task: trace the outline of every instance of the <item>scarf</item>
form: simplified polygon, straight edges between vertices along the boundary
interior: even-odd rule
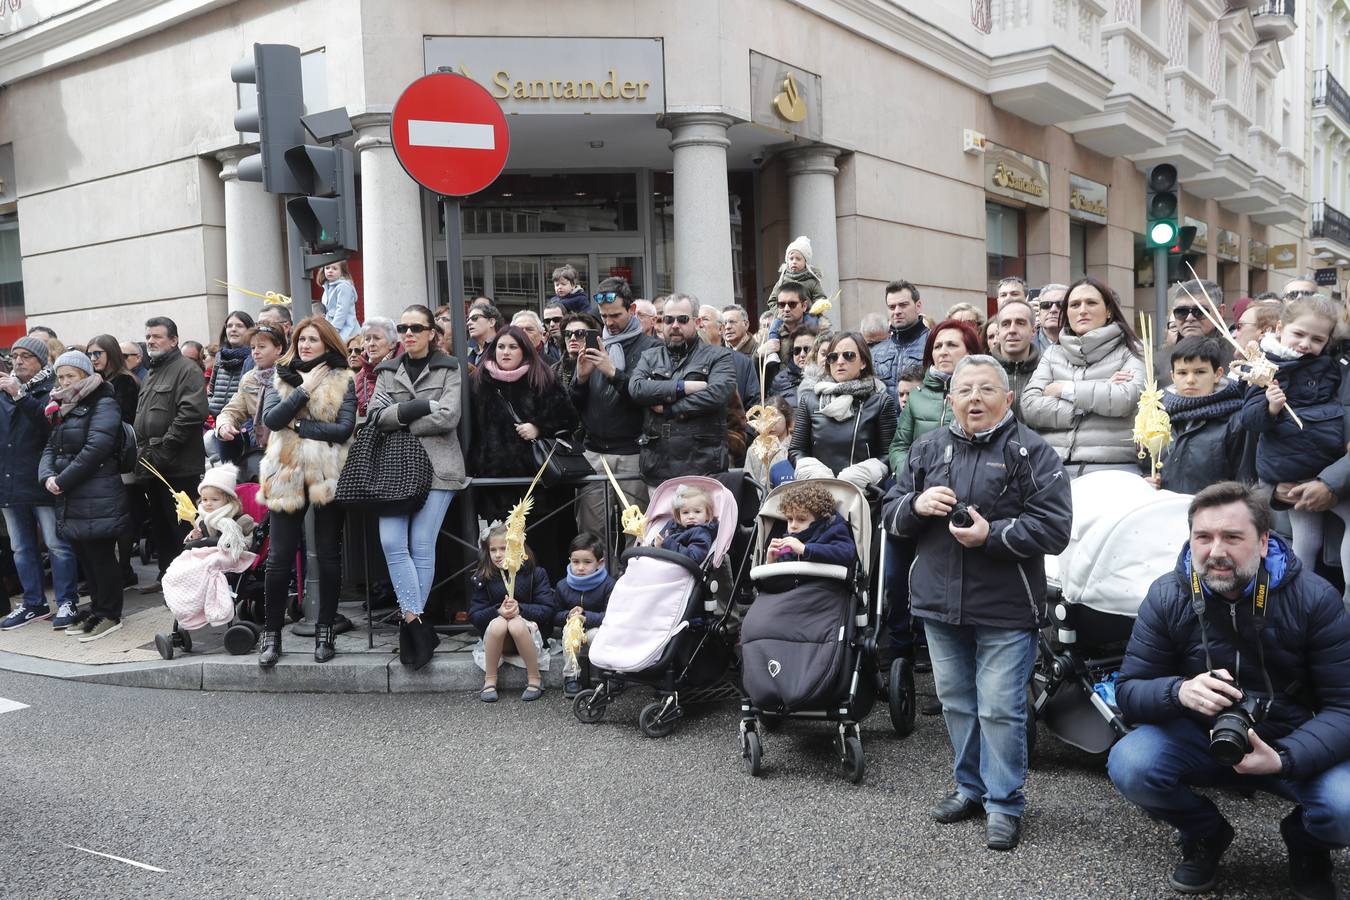
[[[66,418],[73,409],[84,399],[104,383],[102,377],[97,374],[93,374],[66,388],[55,388],[50,395],[51,399],[45,410],[48,418],[55,422]]]
[[[628,324],[623,331],[618,334],[609,334],[607,330],[603,333],[602,344],[617,369],[623,370],[626,362],[626,346],[640,337],[642,333],[640,323],[636,315],[631,315]]]
[[[234,371],[242,368],[251,356],[251,349],[247,347],[223,347],[217,353],[217,365],[229,371]]]
[[[486,369],[490,376],[496,380],[506,383],[515,383],[522,379],[529,371],[529,366],[523,363],[514,370],[506,371],[501,370],[493,360],[485,359],[480,362]]]
[[[29,394],[36,390],[40,390],[44,388],[46,382],[53,378],[53,371],[47,367],[43,367],[31,378],[27,381],[22,383],[23,393]]]
[[[607,570],[602,566],[588,576],[578,576],[573,571],[570,562],[566,571],[565,582],[570,588],[579,592],[586,592],[600,588],[608,576]]]
[[[845,421],[854,415],[854,397],[861,404],[875,394],[885,391],[885,385],[877,379],[869,377],[847,381],[840,383],[823,379],[815,383],[812,389],[821,401],[820,412],[829,418],[839,421]],[[833,397],[827,402],[823,401],[825,397]]]
[[[232,562],[237,562],[242,554],[248,549],[248,543],[238,523],[231,514],[237,510],[232,509],[233,504],[227,504],[211,512],[205,512],[200,515],[199,521],[208,533],[219,535],[217,548],[227,554]]]
[[[1273,333],[1266,333],[1261,337],[1260,348],[1271,361],[1276,363],[1299,359],[1302,355],[1297,350],[1280,344],[1278,336]]]
[[[292,387],[299,387],[302,383],[302,373],[307,373],[321,364],[325,364],[331,369],[337,370],[350,368],[345,355],[329,349],[323,354],[307,361],[296,358],[288,365],[278,364],[275,368],[275,376]]]
[[[1126,346],[1125,334],[1118,323],[1110,322],[1083,335],[1078,335],[1065,328],[1061,331],[1059,345],[1064,351],[1067,360],[1070,365],[1077,368],[1088,367],[1105,358],[1122,346]]]
[[[1225,379],[1215,391],[1208,395],[1196,397],[1183,396],[1176,392],[1175,386],[1169,386],[1163,395],[1163,404],[1169,418],[1174,425],[1192,421],[1229,417],[1243,405],[1244,386],[1237,381]]]

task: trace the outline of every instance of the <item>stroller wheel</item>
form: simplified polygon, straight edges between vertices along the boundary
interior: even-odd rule
[[[179,628],[174,633],[173,637],[176,644],[182,648],[185,653],[191,653],[193,644],[192,638],[189,632]]]
[[[676,726],[676,717],[673,710],[665,718],[661,714],[665,704],[664,700],[659,700],[644,706],[640,713],[639,720],[639,727],[643,734],[650,738],[662,738],[673,732]]]
[[[607,700],[603,701],[593,702],[596,694],[596,689],[588,689],[578,693],[573,702],[573,713],[579,721],[586,724],[595,724],[600,722],[605,716],[608,704]]]
[[[142,565],[149,565],[153,559],[153,553],[151,543],[148,537],[140,541],[139,556]]]
[[[865,772],[865,757],[860,739],[855,736],[850,736],[844,739],[841,761],[844,775],[852,783],[856,785],[862,782]]]
[[[168,660],[173,660],[175,651],[173,639],[169,634],[157,633],[154,638],[154,642],[157,650],[163,659]]]
[[[913,732],[915,725],[915,691],[912,661],[905,657],[897,657],[891,665],[888,691],[890,716],[894,730],[898,736],[905,737]]]
[[[248,624],[238,622],[228,627],[223,638],[225,649],[232,655],[244,655],[250,653],[256,645],[258,638],[258,633]]]
[[[753,731],[747,731],[743,738],[742,758],[747,772],[752,776],[758,776],[762,774],[762,744],[759,734]]]

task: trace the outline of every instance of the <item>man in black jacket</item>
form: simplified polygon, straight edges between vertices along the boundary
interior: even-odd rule
[[[644,351],[661,345],[660,341],[643,333],[636,314],[630,286],[624,278],[607,278],[598,284],[596,299],[604,325],[601,349],[585,349],[578,358],[576,375],[570,387],[572,401],[580,416],[585,435],[583,452],[598,474],[603,472],[602,460],[607,462],[630,501],[645,508],[649,494],[640,474],[638,440],[642,432],[644,409],[632,401],[628,393],[629,379]],[[577,506],[578,531],[604,535],[605,494],[611,490],[607,484],[593,483],[581,490]]]
[[[1117,699],[1125,719],[1136,727],[1112,748],[1108,767],[1111,780],[1125,797],[1181,832],[1182,859],[1169,879],[1173,888],[1188,893],[1208,891],[1215,883],[1220,860],[1235,834],[1212,801],[1194,793],[1190,787],[1236,786],[1268,791],[1299,804],[1281,823],[1294,891],[1298,897],[1335,897],[1329,850],[1350,845],[1350,619],[1335,588],[1305,568],[1271,528],[1271,513],[1264,495],[1236,482],[1222,482],[1197,493],[1189,508],[1190,540],[1182,550],[1175,571],[1154,581],[1139,612],[1118,680]],[[1244,693],[1269,707],[1231,732],[1237,743],[1226,765],[1212,747],[1218,716],[1232,713]]]
[[[1032,675],[1045,598],[1044,556],[1061,552],[1067,546],[1073,521],[1069,480],[1055,451],[1011,414],[1012,395],[1005,370],[993,356],[973,355],[960,360],[953,374],[950,393],[955,419],[950,427],[935,429],[916,441],[882,512],[886,532],[917,545],[910,577],[910,603],[914,615],[924,619],[934,677],[955,756],[954,774],[957,789],[930,810],[933,818],[944,825],[986,813],[986,844],[992,850],[1012,850],[1020,840],[1027,761],[1026,726],[1026,687]]]

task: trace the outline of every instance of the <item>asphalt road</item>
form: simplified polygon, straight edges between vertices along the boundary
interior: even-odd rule
[[[936,826],[925,810],[949,788],[950,753],[938,718],[922,719],[914,736],[899,741],[880,709],[863,728],[869,774],[856,788],[839,777],[823,726],[799,725],[766,737],[767,776],[752,780],[740,767],[733,705],[693,711],[674,735],[657,742],[636,731],[637,711],[647,699],[634,690],[618,700],[600,726],[579,725],[557,691],[530,705],[509,694],[492,707],[468,695],[246,695],[114,688],[0,673],[0,696],[30,707],[0,714],[0,746],[9,762],[0,781],[0,893],[4,898],[610,896],[1161,897],[1176,853],[1169,833],[1119,800],[1098,762],[1059,745],[1043,731],[1030,783],[1026,840],[1014,854],[986,851],[981,823]],[[1219,801],[1239,831],[1219,883],[1224,897],[1285,897],[1284,852],[1277,830],[1284,803],[1224,796]],[[167,870],[157,873],[67,847],[82,847]],[[1341,852],[1337,883],[1350,898],[1350,860]]]

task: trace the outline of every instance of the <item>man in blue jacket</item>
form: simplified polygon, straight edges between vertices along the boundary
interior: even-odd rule
[[[45,591],[39,532],[48,549],[58,609],[54,627],[62,630],[77,619],[77,567],[72,547],[57,533],[54,497],[39,484],[37,469],[50,429],[44,410],[55,382],[49,367],[47,343],[39,337],[27,336],[16,341],[11,352],[13,374],[0,375],[0,503],[14,553],[16,567],[23,590],[23,604],[0,622],[0,630],[11,630],[36,621],[49,619],[52,615]]]
[[[1189,507],[1190,541],[1181,553],[1175,571],[1154,581],[1139,613],[1120,673],[1116,697],[1126,720],[1137,727],[1112,748],[1108,773],[1120,793],[1152,815],[1180,831],[1182,858],[1170,877],[1171,886],[1184,893],[1208,892],[1215,884],[1221,858],[1235,834],[1212,801],[1193,792],[1190,787],[1236,786],[1267,791],[1299,804],[1281,822],[1293,890],[1298,897],[1335,897],[1330,850],[1350,845],[1350,619],[1338,591],[1320,577],[1304,569],[1283,540],[1271,532],[1271,513],[1265,496],[1237,482],[1222,482],[1198,492]],[[1246,751],[1235,765],[1224,765],[1210,749],[1217,716],[1232,713],[1244,694],[1269,704],[1246,731]]]

